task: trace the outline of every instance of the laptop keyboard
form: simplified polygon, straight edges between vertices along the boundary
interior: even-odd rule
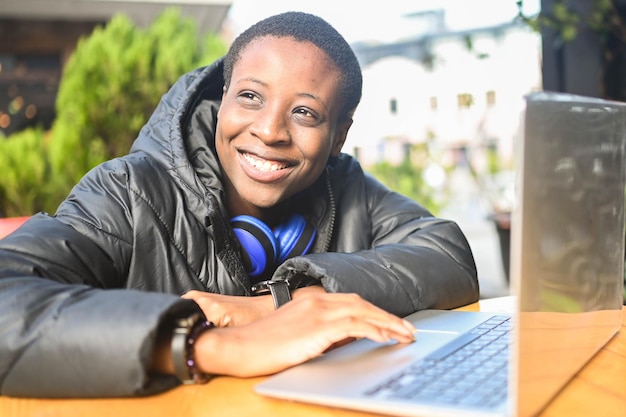
[[[512,327],[509,316],[494,316],[427,356],[415,362],[383,383],[368,391],[367,395],[379,397],[390,397],[442,405],[465,406],[487,409],[496,408],[506,402],[508,387],[509,335]]]

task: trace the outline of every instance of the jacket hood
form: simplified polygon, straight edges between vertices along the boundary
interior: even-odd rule
[[[148,155],[166,168],[178,184],[202,199],[208,189],[221,190],[220,169],[214,150],[214,136],[218,110],[222,95],[224,83],[223,74],[223,59],[219,59],[211,65],[194,70],[180,77],[162,98],[148,121],[141,130],[130,151],[132,153],[143,153]]]

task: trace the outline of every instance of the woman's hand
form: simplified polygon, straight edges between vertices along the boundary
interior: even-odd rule
[[[263,317],[275,310],[271,295],[254,296],[254,297],[224,295],[193,290],[186,293],[181,297],[194,300],[200,307],[209,321],[213,322],[217,327],[237,326],[246,325]]]
[[[184,294],[182,298],[192,299],[200,306],[208,320],[212,321],[216,326],[220,327],[235,326],[248,324],[265,316],[271,313],[275,310],[274,304],[271,295],[266,295],[250,297],[242,296],[232,296],[193,290]],[[320,286],[310,286],[295,290],[292,294],[294,300],[306,293],[317,292],[323,293],[326,291]]]
[[[196,342],[194,355],[199,369],[205,373],[231,375],[241,377],[247,377],[271,374],[308,360],[321,354],[335,344],[350,338],[368,338],[381,343],[394,339],[401,343],[414,341],[414,327],[409,323],[376,307],[354,294],[329,294],[318,291],[303,292],[297,297],[274,312],[252,323],[240,326],[223,328],[215,328],[202,334]]]

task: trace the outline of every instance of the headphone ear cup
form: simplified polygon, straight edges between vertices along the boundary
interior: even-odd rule
[[[254,217],[246,215],[240,215],[231,219],[231,225],[243,249],[242,253],[244,264],[249,276],[255,277],[261,275],[269,265],[273,265],[277,256],[278,248],[277,242],[274,234],[270,228],[262,221]]]
[[[273,231],[278,244],[278,248],[277,263],[281,263],[292,257],[306,254],[310,249],[316,237],[316,231],[314,227],[306,221],[302,215],[294,214],[284,223],[280,225]]]

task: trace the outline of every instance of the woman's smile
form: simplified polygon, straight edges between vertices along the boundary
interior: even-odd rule
[[[288,175],[290,170],[288,168],[294,165],[287,162],[275,160],[266,159],[257,155],[247,152],[240,152],[242,168],[247,175],[253,180],[261,182],[269,182],[278,181]]]

